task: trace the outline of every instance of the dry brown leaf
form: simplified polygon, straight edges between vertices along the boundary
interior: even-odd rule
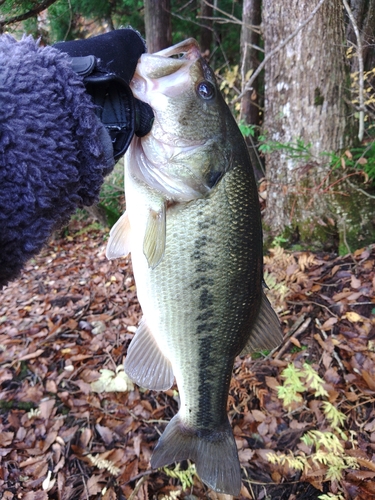
[[[6,432],[2,431],[4,432],[0,432],[0,446],[4,447],[8,446],[12,443],[14,436],[14,432]]]
[[[45,400],[41,402],[39,406],[40,414],[39,416],[44,419],[48,420],[50,417],[53,409],[56,402],[54,399],[48,399],[50,400]]]
[[[355,289],[358,289],[361,285],[362,283],[360,279],[359,279],[354,275],[352,275],[351,280],[351,287]]]
[[[301,345],[298,339],[294,337],[291,337],[290,340],[290,342],[296,346],[296,347],[301,348]]]
[[[345,318],[349,320],[349,321],[354,323],[359,322],[363,322],[364,320],[358,313],[351,311],[350,311],[345,314]]]
[[[87,481],[86,485],[87,489],[87,493],[90,495],[95,495],[101,492],[104,486],[104,477],[101,475],[92,475]],[[85,493],[84,491],[80,498],[83,500],[83,499],[87,498]]]
[[[101,424],[96,424],[96,426],[95,427],[98,432],[102,438],[105,444],[108,445],[113,441],[113,432],[107,427],[99,425]]]
[[[368,386],[371,390],[375,391],[375,379],[374,375],[365,370],[363,370],[361,374]]]
[[[265,379],[266,384],[270,389],[277,390],[277,389],[280,385],[280,382],[274,377],[272,377],[266,376]],[[279,366],[285,366],[285,363],[283,363]]]
[[[335,317],[331,317],[325,321],[321,327],[321,328],[323,331],[327,331],[331,329],[338,321],[339,320]]]
[[[264,413],[258,410],[255,409],[251,411],[251,413],[253,416],[256,422],[261,422],[265,421],[267,417],[266,416]]]
[[[38,350],[32,353],[26,354],[22,356],[13,362],[12,364],[19,362],[33,359],[38,358],[42,354],[44,353],[44,349],[38,349]]]

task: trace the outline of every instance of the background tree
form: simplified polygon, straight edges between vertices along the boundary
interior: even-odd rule
[[[171,11],[170,0],[145,0],[145,30],[147,46],[150,53],[156,52],[172,45]]]
[[[213,12],[213,8],[212,4],[207,2],[207,0],[201,0],[200,5],[200,16],[202,19],[202,23],[200,29],[200,34],[199,41],[202,53],[209,55],[212,49],[213,37],[213,24],[212,20]]]
[[[246,124],[255,126],[253,135],[246,136],[246,140],[254,169],[258,178],[264,177],[264,169],[259,158],[255,145],[255,141],[258,135],[261,118],[260,89],[262,85],[261,78],[257,78],[252,84],[250,89],[246,90],[246,84],[249,77],[256,70],[259,65],[259,47],[261,39],[260,33],[261,15],[261,0],[243,0],[241,36],[240,40],[241,60],[241,84],[242,97],[240,103],[240,110],[239,117],[240,121]]]
[[[349,134],[351,130],[348,68],[345,63],[344,26],[343,8],[340,0],[327,1],[295,0],[288,2],[265,0],[263,4],[263,19],[266,56],[270,55],[265,68],[265,120],[264,127],[269,147],[266,164],[268,183],[266,225],[273,236],[290,236],[303,243],[317,247],[336,248],[339,240],[341,245],[354,243],[360,233],[365,243],[371,235],[364,232],[370,232],[369,207],[359,211],[357,195],[344,183],[336,183],[327,154],[339,151],[350,142]],[[345,177],[345,173],[339,172],[338,177]],[[288,44],[281,43],[289,38]]]
[[[374,49],[375,41],[375,0],[351,0],[350,5],[355,21],[360,31],[362,37],[364,69],[368,71],[372,70],[375,66],[375,53]],[[348,22],[347,25],[347,37],[349,44],[356,47],[358,42],[356,36],[352,23]],[[352,65],[352,70],[358,70],[358,58],[354,57],[351,59]]]
[[[261,0],[243,0],[241,38],[240,42],[241,46],[241,69],[242,91],[243,91],[250,72],[254,72],[257,68],[259,64],[259,49],[255,47],[260,45],[261,4]],[[241,99],[240,118],[248,124],[260,125],[260,113],[258,101],[259,93],[259,79],[257,79],[252,86],[252,90],[245,91]]]

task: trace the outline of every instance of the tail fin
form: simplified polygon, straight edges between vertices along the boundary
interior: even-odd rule
[[[241,488],[241,480],[240,467],[236,445],[229,421],[220,429],[214,431],[204,430],[196,430],[185,426],[178,413],[168,424],[155,449],[151,458],[151,467],[157,468],[189,458],[195,462],[197,472],[202,481],[217,492],[238,496]]]

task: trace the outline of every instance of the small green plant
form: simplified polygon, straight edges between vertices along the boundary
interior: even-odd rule
[[[342,428],[347,417],[330,402],[326,400],[321,402],[321,409],[329,425],[329,430],[322,431],[318,430],[309,430],[301,437],[301,441],[313,451],[308,455],[300,450],[296,457],[292,452],[284,453],[270,453],[267,458],[272,464],[286,465],[291,468],[306,473],[314,463],[324,467],[324,481],[341,481],[344,470],[348,468],[355,469],[359,467],[357,459],[346,454],[342,441],[347,441],[348,437]],[[302,394],[306,392],[313,393],[315,397],[328,398],[328,393],[324,387],[324,381],[310,364],[304,363],[302,368],[298,368],[292,362],[280,373],[284,380],[283,385],[278,387],[278,397],[282,400],[285,407],[290,410],[295,403],[303,403]],[[320,498],[333,500],[335,496],[321,497]]]
[[[280,235],[281,236],[276,236],[273,240],[271,244],[271,247],[282,247],[284,243],[288,243],[289,240],[286,238]]]
[[[283,400],[283,405],[288,408],[295,402],[299,403],[302,402],[302,398],[301,393],[304,393],[306,389],[305,385],[302,382],[304,375],[303,371],[295,367],[293,363],[288,365],[288,367],[280,374],[286,379],[283,385],[278,387],[278,397]]]
[[[259,147],[259,151],[265,154],[269,154],[275,151],[283,151],[287,158],[293,159],[301,161],[307,161],[311,160],[312,156],[311,147],[311,143],[305,144],[302,138],[298,138],[294,141],[284,143],[277,141],[268,140],[266,135],[260,135],[259,138],[260,145]]]
[[[262,359],[268,356],[268,354],[272,351],[268,350],[262,350],[260,351],[254,352],[251,354],[251,358],[254,360],[258,359]]]
[[[370,143],[346,150],[342,153],[332,153],[329,155],[330,159],[331,167],[335,170],[342,168],[355,171],[355,170],[364,172],[370,182],[375,186],[375,141],[371,141]]]
[[[255,125],[249,124],[247,124],[243,121],[241,121],[238,125],[239,128],[241,132],[244,137],[250,137],[248,136],[254,137],[255,135],[255,129],[256,129]]]
[[[278,282],[275,276],[267,271],[265,269],[263,278],[267,286],[272,293],[277,297],[280,302],[283,302],[290,291],[289,287],[284,283],[286,282]]]
[[[308,349],[308,346],[306,345],[301,345],[301,347],[294,345],[290,350],[291,354],[296,353],[302,352]]]
[[[344,500],[344,496],[339,493],[336,495],[332,493],[327,493],[329,494],[323,494],[319,496],[318,495],[318,499],[323,500]]]
[[[348,468],[356,469],[358,466],[357,458],[346,455],[344,447],[338,438],[336,434],[327,431],[323,432],[317,430],[313,430],[307,432],[301,439],[306,445],[312,447],[316,451],[311,455],[311,459],[315,462],[327,466],[326,476],[326,480],[335,481],[340,481],[342,478],[343,471]]]
[[[176,465],[174,469],[169,468],[164,466],[163,471],[170,477],[175,478],[179,480],[182,486],[183,490],[185,490],[192,487],[194,483],[194,477],[197,476],[195,465],[189,462],[189,467],[185,470],[180,470],[180,464]]]

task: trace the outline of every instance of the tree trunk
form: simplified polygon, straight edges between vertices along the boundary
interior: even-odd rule
[[[208,19],[199,19],[202,24],[200,31],[200,45],[201,51],[205,56],[209,56],[211,49],[213,38],[213,33],[212,28],[213,24],[212,20]],[[201,0],[200,5],[200,16],[205,17],[213,17],[213,9],[210,1],[210,4],[207,3],[206,0]]]
[[[241,91],[243,91],[247,82],[247,76],[250,70],[255,71],[259,64],[259,50],[255,49],[254,45],[259,46],[260,38],[259,32],[249,28],[257,25],[260,31],[261,17],[261,0],[244,0],[243,5],[242,16],[241,41],[240,39],[241,51],[241,77],[242,87]],[[246,92],[241,99],[240,116],[240,120],[248,124],[259,126],[261,117],[259,99],[259,89],[261,85],[260,78],[257,78],[253,84],[252,89]],[[257,179],[264,177],[264,169],[257,152],[255,144],[258,134],[258,130],[256,130],[254,139],[251,135],[245,139],[247,144],[250,156]]]
[[[343,8],[340,0],[324,1],[313,18],[280,50],[269,59],[265,69],[265,119],[264,128],[271,152],[265,157],[268,182],[267,204],[265,227],[271,237],[284,236],[314,248],[337,248],[338,244],[348,240],[349,229],[354,229],[353,217],[348,212],[346,187],[343,182],[332,187],[331,169],[327,153],[338,151],[346,145],[349,120],[349,111],[345,99],[349,83],[345,58]],[[266,56],[300,27],[318,4],[318,0],[263,0],[263,18]],[[357,235],[361,228],[356,226]],[[341,178],[346,174],[340,172]]]
[[[362,37],[364,70],[369,71],[375,67],[375,0],[350,0],[350,6],[357,25]],[[357,45],[357,39],[352,24],[348,20],[347,29],[347,38],[350,43],[356,47]],[[358,60],[355,55],[351,60],[351,71],[358,71]]]
[[[145,0],[145,28],[147,48],[149,53],[153,53],[168,47],[172,45],[170,4],[170,0]]]
[[[241,31],[241,65],[242,91],[246,84],[246,76],[250,70],[255,71],[259,64],[259,51],[252,46],[256,45],[259,46],[260,36],[259,32],[249,28],[252,26],[258,26],[260,30],[261,18],[261,0],[244,0],[243,4],[242,19],[243,23]],[[249,124],[259,125],[260,117],[258,101],[259,78],[255,80],[252,90],[245,93],[241,101],[240,118]]]

